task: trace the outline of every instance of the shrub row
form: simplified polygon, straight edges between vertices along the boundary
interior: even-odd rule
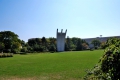
[[[13,57],[13,53],[0,53],[0,58],[5,57]]]

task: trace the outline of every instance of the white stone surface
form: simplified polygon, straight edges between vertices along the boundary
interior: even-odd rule
[[[67,30],[66,31],[64,34],[62,29],[61,32],[58,32],[58,28],[57,30],[57,51],[61,52],[65,50],[65,38]]]

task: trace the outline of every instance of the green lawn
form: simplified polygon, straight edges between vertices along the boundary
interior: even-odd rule
[[[0,58],[0,80],[19,80],[80,80],[85,74],[85,70],[88,69],[93,68],[96,63],[97,63],[99,59],[103,54],[103,50],[98,50],[94,51],[82,51],[68,52],[50,53],[43,53],[39,54],[35,53],[26,55],[14,55],[13,57],[5,58]]]

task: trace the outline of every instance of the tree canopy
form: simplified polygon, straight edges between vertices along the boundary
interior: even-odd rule
[[[16,50],[20,48],[21,44],[20,43],[20,38],[19,40],[18,35],[13,32],[9,31],[1,31],[0,34],[0,42],[2,45],[0,46],[4,46],[3,45],[5,46],[1,48],[5,51],[9,49],[10,51],[14,51],[15,48]]]
[[[95,39],[93,40],[92,40],[91,44],[95,45],[94,46],[94,48],[99,47],[100,47],[101,42],[99,40]]]

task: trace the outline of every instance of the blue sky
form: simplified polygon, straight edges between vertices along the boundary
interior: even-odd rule
[[[67,36],[72,37],[86,38],[97,37],[100,35],[103,35],[103,37],[108,36],[119,36],[120,28],[120,0],[0,0],[0,31],[5,31],[9,30],[18,34],[20,39],[27,41],[30,38],[34,38],[38,37],[40,38],[44,36],[48,38],[49,37],[56,37],[56,29],[58,28],[60,32],[62,28],[64,32],[67,28]]]

